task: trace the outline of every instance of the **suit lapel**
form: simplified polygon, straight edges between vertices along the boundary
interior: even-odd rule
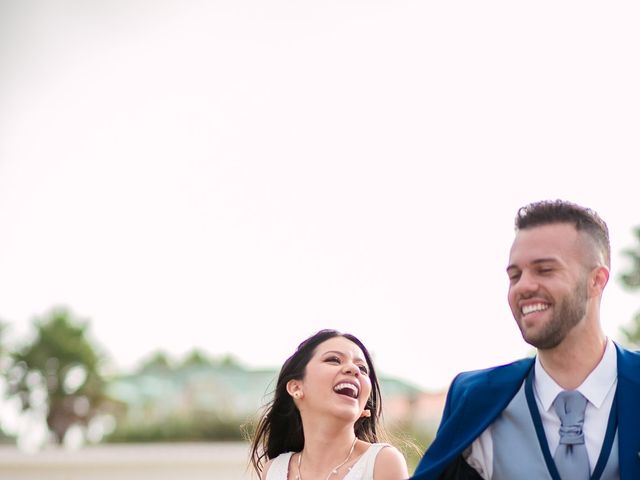
[[[618,363],[618,383],[616,392],[618,407],[618,432],[620,473],[622,479],[633,479],[640,478],[640,353],[627,351],[616,345],[618,353],[617,359]]]
[[[532,362],[517,363],[507,370],[495,370],[489,373],[484,381],[468,389],[460,400],[464,409],[459,416],[460,437],[470,437],[472,441],[480,435],[500,414],[519,390]]]

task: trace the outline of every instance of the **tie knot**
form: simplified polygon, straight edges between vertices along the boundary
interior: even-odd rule
[[[562,391],[556,398],[554,402],[554,407],[561,421],[560,434],[560,444],[580,444],[584,443],[584,437],[582,429],[584,422],[584,417],[587,400],[581,393],[575,390],[569,390],[567,391]]]

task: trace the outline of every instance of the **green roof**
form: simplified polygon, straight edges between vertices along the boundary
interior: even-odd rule
[[[155,405],[159,411],[168,412],[186,408],[191,410],[216,412],[227,415],[245,416],[255,414],[271,399],[278,373],[277,369],[249,369],[236,365],[192,365],[177,369],[161,368],[151,368],[139,373],[118,377],[108,384],[108,392],[111,397],[128,405],[130,409],[139,409]],[[382,394],[384,398],[399,396],[412,396],[421,393],[421,389],[399,379],[385,376],[380,378]]]

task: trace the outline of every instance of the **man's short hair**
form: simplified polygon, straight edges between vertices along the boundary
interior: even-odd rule
[[[608,227],[602,219],[594,210],[563,200],[546,200],[528,204],[518,210],[515,220],[515,227],[516,231],[549,224],[564,223],[572,224],[580,232],[584,232],[589,235],[602,255],[606,266],[610,268],[610,245]]]

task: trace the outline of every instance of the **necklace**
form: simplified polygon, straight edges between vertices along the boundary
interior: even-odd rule
[[[344,461],[332,469],[327,476],[325,480],[329,480],[332,475],[338,475],[338,470],[348,462],[354,450],[355,445],[358,437],[355,437],[351,445],[348,455]],[[298,458],[297,467],[298,473],[295,480],[302,480],[301,469],[302,451],[301,451]]]

